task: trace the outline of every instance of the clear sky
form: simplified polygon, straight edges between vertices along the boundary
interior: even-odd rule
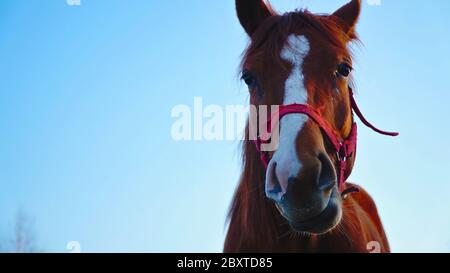
[[[65,0],[32,1],[28,0],[6,0],[0,2],[0,224],[1,238],[8,238],[12,232],[15,214],[21,209],[34,219],[34,228],[39,247],[46,251],[66,252],[67,241],[79,241],[84,252],[220,252],[224,238],[226,213],[239,176],[239,146],[237,141],[211,142],[174,142],[171,137],[171,108],[178,104],[192,105],[195,96],[203,97],[204,104],[247,104],[247,91],[237,78],[240,55],[248,41],[235,16],[234,1],[180,0],[159,1],[81,0],[81,6],[68,6]],[[401,136],[395,139],[380,136],[363,127],[360,131],[358,161],[351,179],[363,185],[375,198],[394,251],[408,252],[429,251],[450,252],[450,159],[449,85],[450,67],[450,2],[446,0],[423,1],[415,0],[381,0],[381,6],[370,6],[365,0],[358,30],[364,45],[356,51],[356,78],[359,103],[368,118],[384,129],[401,131]],[[347,1],[343,0],[271,0],[278,11],[307,7],[314,12],[332,12]]]

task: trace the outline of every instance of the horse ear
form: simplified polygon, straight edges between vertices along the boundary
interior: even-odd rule
[[[270,5],[263,0],[236,0],[236,8],[238,17],[241,24],[249,36],[252,36],[253,34],[262,22],[269,17],[275,14]]]
[[[361,9],[361,0],[353,0],[348,3],[333,13],[332,17],[336,19],[337,22],[346,33],[352,39],[356,38],[355,27],[359,17]]]

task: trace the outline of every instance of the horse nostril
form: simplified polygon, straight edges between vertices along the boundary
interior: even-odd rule
[[[336,181],[337,179],[335,171],[330,159],[329,158],[326,154],[322,153],[318,154],[318,158],[321,163],[321,167],[318,179],[318,185],[320,190],[324,191],[328,191],[332,189],[336,185]]]
[[[269,173],[269,178],[266,185],[266,190],[268,197],[274,199],[274,200],[278,200],[280,199],[282,194],[283,194],[283,190],[277,175],[276,172],[276,163],[275,163],[270,166]]]

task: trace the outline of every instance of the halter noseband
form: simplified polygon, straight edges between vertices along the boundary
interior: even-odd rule
[[[325,134],[330,142],[336,153],[337,161],[339,172],[339,190],[344,198],[348,193],[357,192],[358,188],[345,188],[346,181],[351,171],[347,163],[347,159],[355,155],[357,146],[357,126],[356,122],[353,122],[352,128],[349,136],[345,139],[335,133],[331,126],[325,120],[318,111],[309,105],[305,104],[292,104],[290,105],[281,105],[277,111],[271,115],[271,117],[268,121],[267,128],[271,131],[267,134],[272,134],[273,124],[279,121],[285,116],[291,114],[304,114],[310,117],[321,129]],[[382,131],[367,121],[357,105],[352,89],[349,86],[349,93],[352,112],[356,114],[362,122],[363,124],[380,134],[394,137],[399,135],[399,133]],[[270,156],[268,152],[262,151],[261,144],[269,142],[267,141],[263,141],[259,135],[254,143],[266,168],[268,167],[270,160]]]

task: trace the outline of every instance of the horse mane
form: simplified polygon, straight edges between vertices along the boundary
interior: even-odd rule
[[[228,232],[227,242],[236,242],[248,251],[252,251],[251,246],[258,245],[262,246],[276,245],[280,221],[281,220],[272,202],[265,196],[264,185],[265,169],[259,159],[256,149],[251,145],[249,141],[244,141],[242,144],[243,151],[242,155],[243,171],[229,211],[228,218],[230,228]],[[225,244],[225,252],[231,251]],[[241,241],[246,237],[246,242]],[[267,249],[267,251],[273,251],[273,249]]]

